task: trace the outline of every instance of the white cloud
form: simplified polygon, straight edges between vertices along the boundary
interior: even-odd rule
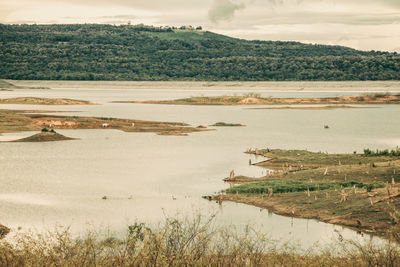
[[[212,5],[208,13],[209,18],[211,22],[216,23],[222,20],[228,20],[232,19],[235,14],[236,11],[240,10],[245,8],[245,7],[244,3],[236,3],[231,0],[214,0]]]
[[[201,25],[206,29],[242,38],[276,40],[295,40],[304,42],[346,45],[359,49],[372,50],[391,50],[398,49],[400,40],[400,0],[167,0],[150,1],[146,0],[45,0],[0,0],[0,23],[19,23],[23,22],[38,23],[100,23],[123,24],[129,21],[134,24],[141,23],[159,25]]]

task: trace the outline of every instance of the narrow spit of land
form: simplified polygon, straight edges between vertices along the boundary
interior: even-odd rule
[[[132,103],[155,104],[184,105],[327,105],[362,104],[400,104],[400,94],[375,94],[356,96],[344,96],[320,98],[285,98],[263,97],[256,94],[251,95],[237,96],[223,96],[201,97],[194,97],[172,100],[166,100],[130,101],[114,101],[114,103]]]
[[[17,97],[15,98],[6,98],[0,99],[0,104],[17,104],[38,105],[94,105],[97,104],[90,101],[61,98],[49,98],[27,97]]]
[[[159,135],[169,135],[184,136],[194,132],[209,131],[204,126],[200,127],[192,127],[186,123],[172,122],[161,122],[125,119],[116,118],[94,117],[68,116],[60,116],[44,114],[43,111],[21,110],[0,110],[0,133],[30,131],[39,131],[44,128],[53,129],[115,129],[127,132],[144,132],[155,133]],[[52,111],[46,111],[50,113]]]
[[[293,106],[273,107],[265,107],[253,108],[249,108],[247,109],[260,110],[326,110],[345,109],[349,109],[362,108],[359,106],[339,105],[330,105],[326,106]],[[365,108],[372,108],[370,107],[362,107]]]
[[[0,80],[0,91],[13,91],[15,89],[51,89],[47,87],[39,87],[21,86],[17,86],[10,82],[4,80]]]
[[[317,153],[301,150],[258,149],[245,152],[267,158],[267,160],[254,164],[266,168],[266,175],[259,178],[232,175],[223,180],[230,184],[230,188],[223,191],[218,195],[208,198],[220,201],[230,201],[252,205],[262,208],[266,208],[278,214],[293,217],[316,219],[329,223],[347,226],[363,232],[383,233],[393,227],[400,228],[400,150],[384,151],[373,152],[367,149],[363,154],[335,154]]]

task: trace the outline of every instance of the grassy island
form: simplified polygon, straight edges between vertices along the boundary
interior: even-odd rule
[[[60,98],[47,98],[27,97],[18,97],[14,98],[6,98],[0,99],[0,104],[18,104],[39,105],[94,105],[95,103],[89,101],[83,100],[79,100]]]
[[[161,122],[125,119],[116,118],[94,117],[66,116],[47,115],[41,111],[19,110],[0,110],[0,133],[27,131],[38,131],[45,127],[53,129],[115,129],[127,132],[147,132],[156,133],[160,135],[176,135],[180,136],[195,132],[207,131],[210,129],[193,127],[185,123],[173,122]]]
[[[325,222],[347,226],[364,232],[383,233],[394,227],[400,231],[400,189],[400,149],[391,150],[373,151],[365,149],[363,154],[336,154],[318,153],[301,150],[259,149],[250,150],[245,153],[259,155],[267,160],[252,164],[266,168],[266,175],[259,178],[240,176],[233,176],[223,179],[232,186],[213,198],[222,201],[230,201],[252,205],[262,208],[266,208],[278,214],[296,217],[317,219]]]
[[[183,105],[322,105],[327,104],[331,105],[358,104],[400,104],[400,94],[386,94],[379,93],[375,94],[356,96],[344,96],[320,98],[286,98],[262,97],[256,94],[249,94],[242,96],[230,96],[194,97],[171,100],[164,100],[132,101],[114,101],[117,103],[133,103],[156,104]]]

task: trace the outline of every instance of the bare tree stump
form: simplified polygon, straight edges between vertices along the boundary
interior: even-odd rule
[[[0,224],[0,239],[3,239],[10,231],[10,229],[9,228],[5,226]]]
[[[268,190],[268,196],[269,198],[273,196],[273,190],[274,189],[270,188]]]
[[[341,199],[340,203],[346,202],[348,199],[348,195],[342,188],[340,195],[341,195]]]

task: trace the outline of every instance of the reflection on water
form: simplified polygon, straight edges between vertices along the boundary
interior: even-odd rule
[[[59,130],[61,134],[81,140],[45,143],[0,143],[0,223],[11,226],[46,228],[55,224],[70,225],[74,231],[82,231],[88,225],[106,225],[117,231],[125,230],[128,224],[136,220],[152,223],[158,222],[167,214],[192,214],[196,211],[206,214],[217,213],[217,224],[241,227],[250,223],[270,234],[272,238],[282,240],[298,240],[306,247],[316,242],[328,243],[339,229],[345,238],[358,238],[356,232],[312,220],[293,219],[270,214],[265,210],[240,204],[225,202],[221,205],[201,199],[202,195],[212,194],[228,187],[222,180],[234,169],[237,175],[257,177],[265,174],[265,170],[249,164],[249,158],[253,163],[264,159],[243,153],[249,148],[295,148],[315,151],[346,152],[360,151],[366,147],[374,149],[392,148],[398,145],[400,126],[398,116],[400,108],[393,105],[380,105],[380,109],[294,110],[251,110],[238,106],[179,106],[109,103],[115,100],[132,100],[176,98],[197,95],[221,95],[221,91],[150,90],[70,90],[59,89],[55,90],[18,90],[11,92],[1,92],[0,97],[31,96],[61,97],[91,100],[104,104],[95,106],[40,106],[2,105],[1,108],[75,111],[64,115],[115,117],[163,121],[182,121],[195,125],[210,125],[219,121],[245,124],[247,127],[224,127],[208,132],[192,134],[186,137],[165,136],[143,133],[127,133],[115,130]],[[297,92],[295,96],[343,95],[343,92]],[[32,133],[20,133],[1,135],[2,140],[27,136]],[[294,92],[260,92],[264,95],[293,96]],[[323,128],[324,123],[330,125],[329,131]]]

